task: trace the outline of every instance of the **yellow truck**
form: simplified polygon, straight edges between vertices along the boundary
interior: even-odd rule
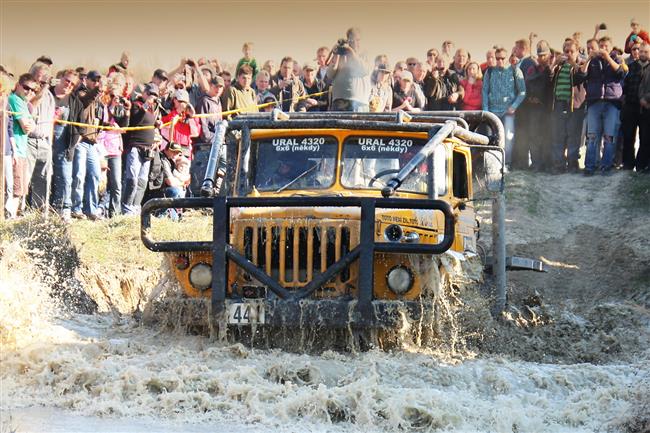
[[[417,261],[450,251],[463,255],[477,255],[477,224],[475,219],[472,156],[490,151],[496,161],[503,161],[503,128],[497,117],[485,112],[426,112],[415,115],[356,113],[292,113],[290,119],[285,113],[278,112],[244,115],[218,125],[199,198],[153,199],[143,206],[141,223],[143,243],[152,251],[164,251],[187,299],[205,299],[214,323],[227,327],[267,327],[395,328],[404,320],[418,321],[426,316],[433,297],[418,270]],[[213,219],[213,239],[205,241],[158,241],[151,238],[151,214],[166,208],[209,208]],[[497,187],[493,189],[493,263],[496,291],[495,312],[505,306],[505,242],[503,238],[503,170],[500,165],[492,174]],[[478,124],[487,125],[492,132],[486,135],[471,131]]]

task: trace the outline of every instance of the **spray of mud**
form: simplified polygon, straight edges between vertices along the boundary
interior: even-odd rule
[[[503,319],[493,319],[476,281],[477,262],[450,255],[422,262],[412,257],[413,264],[430,282],[425,291],[436,303],[429,321],[403,325],[401,347],[393,351],[294,353],[278,350],[262,350],[211,338],[143,326],[136,316],[120,314],[114,308],[88,314],[60,303],[42,260],[29,246],[29,235],[2,244],[0,263],[2,274],[1,298],[0,409],[3,423],[12,414],[11,429],[22,431],[216,431],[310,431],[314,432],[387,431],[595,432],[647,432],[650,394],[648,313],[635,303],[600,301],[583,314],[547,299],[533,287],[512,291],[511,308]],[[153,292],[141,295],[142,301],[174,294],[173,282],[164,276]],[[88,293],[85,282],[76,271],[65,275],[73,291],[78,283]],[[168,317],[171,322],[186,313],[178,311]],[[78,421],[72,426],[64,420],[72,417]]]

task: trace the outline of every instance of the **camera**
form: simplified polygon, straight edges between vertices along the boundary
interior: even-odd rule
[[[195,62],[192,60],[187,60],[186,63],[188,66],[193,67],[195,66]]]
[[[351,48],[347,39],[340,38],[337,42],[334,49],[334,53],[338,55],[345,55],[349,53],[351,49]]]

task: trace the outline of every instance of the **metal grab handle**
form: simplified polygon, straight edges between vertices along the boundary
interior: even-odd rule
[[[159,198],[149,200],[142,206],[141,213],[141,239],[146,248],[152,251],[157,252],[188,251],[212,251],[212,241],[157,241],[150,237],[151,221],[152,214],[156,211],[174,208],[212,208],[213,204],[213,199],[209,198]]]

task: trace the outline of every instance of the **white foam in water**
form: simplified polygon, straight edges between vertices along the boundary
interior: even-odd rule
[[[254,350],[238,345],[216,343],[205,337],[175,335],[140,326],[127,319],[104,315],[71,315],[62,317],[50,307],[46,288],[36,280],[26,257],[13,258],[3,257],[0,314],[3,344],[0,360],[2,431],[31,432],[149,432],[153,431],[198,432],[344,432],[401,431],[479,432],[572,432],[615,431],[645,403],[649,378],[648,351],[640,353],[638,361],[616,364],[541,364],[494,356],[456,356],[445,361],[427,351],[414,349],[389,353],[378,350],[355,354],[326,352],[321,355],[292,354],[276,350]]]

